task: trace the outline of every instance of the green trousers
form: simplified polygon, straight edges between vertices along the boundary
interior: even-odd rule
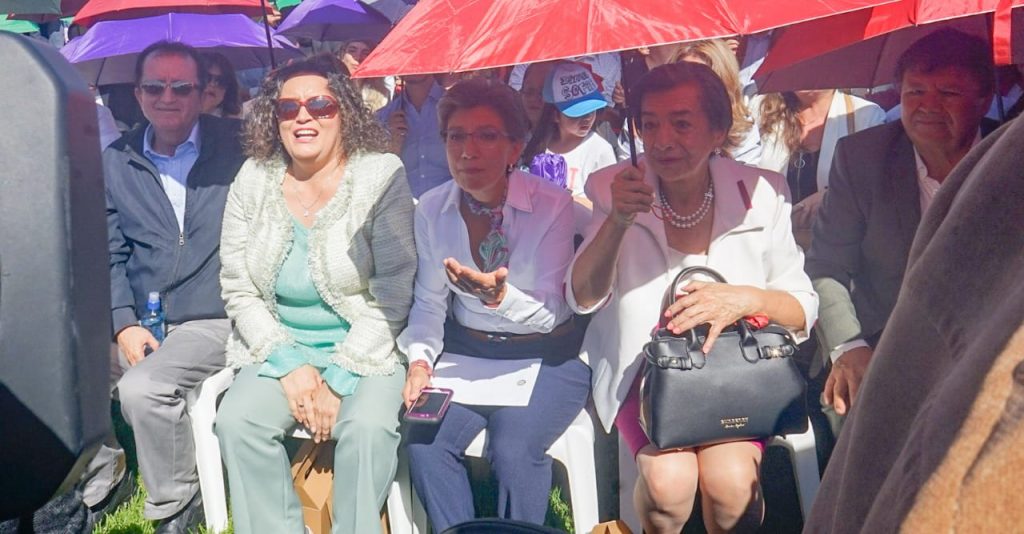
[[[301,506],[293,487],[289,458],[282,441],[297,424],[291,414],[279,379],[258,376],[259,364],[243,367],[218,408],[215,428],[228,474],[234,531],[240,534],[297,533],[304,532]],[[385,501],[397,467],[397,450],[399,443],[399,411],[405,376],[402,367],[398,366],[391,376],[362,377],[353,395],[344,397],[332,435],[336,441],[332,534],[357,534],[381,532],[379,512]]]

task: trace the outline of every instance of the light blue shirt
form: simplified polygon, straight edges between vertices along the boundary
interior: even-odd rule
[[[413,196],[418,199],[425,192],[451,179],[444,143],[440,135],[440,128],[437,109],[437,105],[445,90],[435,83],[419,112],[403,95],[393,100],[378,112],[378,119],[385,125],[392,114],[398,111],[403,111],[409,128],[400,156],[405,168],[408,182]]]
[[[144,138],[143,153],[156,167],[160,175],[161,183],[171,205],[178,223],[179,231],[183,232],[186,203],[187,178],[199,155],[200,145],[199,125],[198,121],[193,127],[189,136],[184,142],[176,147],[173,156],[165,156],[152,150],[151,139],[153,135],[152,125],[147,126]]]

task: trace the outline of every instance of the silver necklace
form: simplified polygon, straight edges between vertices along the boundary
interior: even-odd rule
[[[701,204],[695,212],[685,216],[677,214],[671,207],[667,198],[662,191],[659,191],[659,199],[667,221],[675,228],[684,229],[693,228],[703,220],[708,214],[713,203],[714,195],[714,184],[710,180],[708,189],[704,194],[704,198]]]
[[[308,205],[304,204],[303,202],[297,186],[297,181],[293,176],[292,188],[297,202],[303,210],[302,217],[307,218],[311,216],[310,210],[318,203],[324,191],[325,187],[320,187],[316,196],[312,202]],[[327,179],[330,180],[334,175]]]

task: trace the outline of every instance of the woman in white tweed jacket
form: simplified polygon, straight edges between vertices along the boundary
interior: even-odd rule
[[[400,160],[382,153],[384,134],[332,57],[320,56],[284,66],[268,76],[246,127],[246,149],[251,157],[236,176],[227,200],[221,247],[221,283],[227,311],[235,326],[227,347],[228,364],[241,369],[219,408],[216,426],[228,472],[236,532],[303,532],[302,508],[292,486],[283,438],[296,423],[306,426],[318,443],[335,438],[335,480],[333,533],[380,531],[379,510],[396,469],[401,391],[404,381],[403,359],[394,341],[404,327],[411,304],[417,260],[413,235],[413,203]]]

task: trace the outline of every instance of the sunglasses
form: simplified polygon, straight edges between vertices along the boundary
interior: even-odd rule
[[[208,85],[218,87],[224,87],[226,84],[226,78],[224,75],[220,75],[208,74]]]
[[[508,134],[499,130],[491,128],[485,128],[472,132],[468,132],[460,130],[446,130],[441,133],[442,137],[448,146],[454,147],[463,145],[471,138],[475,140],[480,146],[487,148],[495,146],[501,140],[510,138]]]
[[[198,89],[198,84],[185,81],[178,81],[168,82],[152,80],[140,82],[139,87],[145,94],[152,96],[161,96],[169,87],[175,96],[184,97],[189,96],[194,91]]]
[[[293,120],[297,118],[302,108],[305,108],[311,117],[315,119],[329,119],[335,117],[339,111],[339,105],[337,101],[334,97],[327,95],[319,95],[303,100],[288,98],[278,99],[276,103],[276,115],[279,121],[284,121]]]

